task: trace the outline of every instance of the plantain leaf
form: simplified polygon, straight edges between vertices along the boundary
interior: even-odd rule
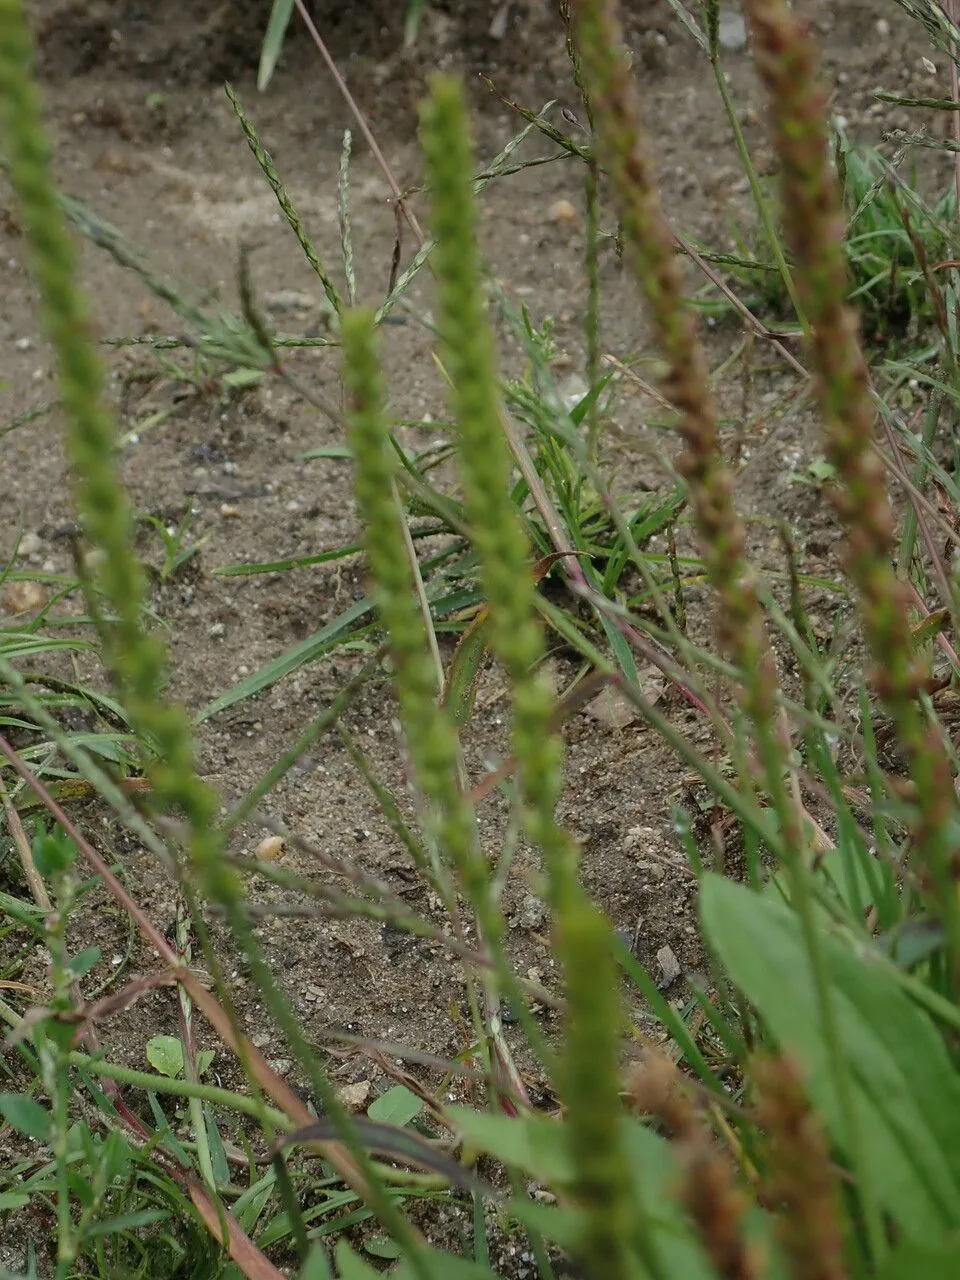
[[[880,959],[858,953],[838,937],[823,931],[820,941],[829,976],[842,1055],[851,1078],[854,1114],[862,1155],[861,1166],[874,1179],[874,1193],[907,1237],[917,1240],[960,1226],[960,1084],[941,1037],[928,1015],[910,1000]],[[796,913],[781,901],[756,893],[714,874],[702,880],[700,910],[704,933],[737,986],[753,1004],[781,1049],[801,1064],[810,1096],[839,1148],[848,1148],[848,1128],[831,1054],[826,1043],[809,960]]]

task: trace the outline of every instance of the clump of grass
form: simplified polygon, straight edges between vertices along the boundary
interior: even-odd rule
[[[935,300],[930,290],[930,268],[953,257],[953,237],[949,229],[956,216],[956,193],[952,185],[929,201],[919,194],[917,176],[905,177],[899,173],[903,155],[888,159],[874,147],[852,144],[843,129],[836,132],[832,141],[845,221],[843,248],[848,279],[847,300],[859,313],[863,339],[870,349],[897,355],[914,350],[928,339],[937,321]],[[776,265],[764,262],[763,238],[740,231],[737,235],[739,257],[729,261],[726,270],[759,315],[781,321],[797,321],[792,303]],[[772,203],[775,183],[766,182],[761,198]]]

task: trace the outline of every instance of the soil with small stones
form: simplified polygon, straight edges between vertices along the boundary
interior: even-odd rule
[[[285,333],[311,333],[322,319],[322,293],[248,150],[222,85],[229,78],[266,144],[325,262],[339,264],[337,169],[349,111],[311,44],[297,27],[268,93],[255,92],[256,60],[267,4],[160,5],[113,0],[48,0],[34,6],[40,70],[62,187],[137,246],[155,273],[201,304],[237,310],[238,256],[249,245],[254,291],[273,324]],[[305,461],[307,451],[342,446],[341,430],[280,380],[233,392],[159,366],[142,348],[105,348],[124,443],[119,462],[136,509],[174,526],[189,505],[198,556],[153,590],[151,602],[170,650],[171,690],[192,712],[338,617],[365,593],[360,557],[284,574],[218,577],[219,567],[311,555],[358,538],[348,465],[336,455]],[[417,46],[403,50],[401,4],[314,5],[315,19],[402,188],[421,180],[415,108],[433,67],[461,68],[469,79],[478,154],[492,159],[523,123],[479,81],[486,74],[506,98],[536,108],[548,99],[579,113],[558,24],[547,0],[429,5]],[[672,827],[673,806],[698,800],[688,771],[644,722],[594,709],[566,725],[566,789],[559,813],[582,844],[583,882],[655,976],[675,958],[685,976],[701,964],[690,876]],[[304,918],[276,913],[306,900],[259,879],[249,884],[264,951],[316,1044],[343,1032],[449,1059],[465,1049],[469,1035],[461,970],[444,948],[369,920]],[[625,5],[641,92],[670,216],[692,239],[716,249],[732,247],[728,228],[747,211],[747,194],[710,70],[663,0]],[[775,522],[789,522],[806,571],[835,573],[837,532],[820,490],[797,481],[820,450],[815,424],[789,394],[796,381],[771,350],[753,346],[750,375],[720,386],[730,445],[742,461],[736,493],[751,522],[751,549],[761,569],[783,568]],[[507,295],[540,322],[553,316],[559,386],[575,392],[583,375],[582,170],[563,160],[495,181],[481,197],[482,246]],[[445,920],[337,735],[313,745],[265,804],[266,812],[298,835],[277,865],[350,890],[322,861],[332,857],[380,881],[442,932]],[[875,88],[944,97],[946,69],[893,3],[808,3],[804,5],[824,43],[827,82],[853,139],[875,142],[883,129],[917,124],[872,96]],[[226,805],[244,793],[330,703],[370,655],[342,650],[312,662],[264,693],[205,721],[199,731],[200,769]],[[71,484],[56,411],[0,435],[0,562],[27,532],[18,567],[71,573]],[[0,423],[53,401],[57,391],[49,351],[41,335],[14,200],[0,184]],[[385,181],[366,146],[356,141],[350,182],[359,295],[370,302],[384,297],[398,230]],[[82,265],[100,337],[180,335],[181,324],[136,276],[85,244]],[[423,445],[446,414],[429,329],[408,318],[384,329],[393,412],[426,425],[410,429],[410,443]],[[622,493],[665,483],[656,406],[626,382],[607,432],[605,461]],[[559,979],[547,934],[534,855],[520,848],[504,894],[515,971],[556,991]],[[74,811],[87,837],[120,866],[129,889],[160,930],[171,933],[177,894],[163,867],[95,807]],[[83,983],[88,992],[122,969],[124,979],[156,969],[156,955],[134,940],[125,913],[96,891],[75,917],[74,946],[100,945],[103,960]],[[342,719],[378,777],[411,809],[397,729],[386,685],[372,680]],[[212,929],[243,1025],[277,1070],[304,1085],[237,951],[214,919]],[[610,250],[602,256],[603,349],[627,361],[646,349],[648,335],[635,289]],[[144,1069],[147,1039],[178,1030],[176,997],[160,989],[100,1029],[110,1058]],[[485,673],[466,747],[467,772],[476,779],[506,754],[509,707],[505,683],[494,668]],[[762,101],[746,50],[732,48],[725,63],[746,136],[762,170],[771,168]],[[369,1099],[388,1088],[400,1058],[321,1050],[337,1085],[369,1085]],[[0,1246],[0,1263],[19,1270],[30,1240],[47,1268],[53,1221],[34,1205]],[[2,942],[4,971],[42,1001],[48,988],[44,954],[15,933]],[[286,365],[302,386],[335,402],[340,394],[335,352],[291,351]],[[654,672],[662,710],[711,758],[718,754],[706,725]],[[711,363],[718,367],[744,337],[729,318],[704,327]],[[516,1240],[493,1236],[493,1263],[505,1276],[534,1273]],[[506,805],[494,797],[481,806],[481,829],[492,858],[505,838]],[[550,1094],[512,1025],[507,1028],[535,1101],[550,1107]],[[424,1222],[434,1239],[455,1242],[469,1222],[455,1207]],[[697,638],[710,637],[709,598],[693,591],[686,604]],[[0,844],[0,888],[25,892],[9,841]],[[213,1071],[226,1085],[238,1080],[228,1052],[201,1028],[200,1045],[218,1048]],[[232,849],[250,855],[266,833],[252,825],[237,832]],[[430,308],[429,284],[419,276],[408,294],[416,316]],[[577,670],[562,651],[551,660],[560,686]],[[142,554],[158,564],[159,538],[143,526]],[[414,1060],[405,1065],[431,1091],[440,1077]],[[827,594],[810,606],[828,630],[834,604]],[[521,362],[503,332],[503,367],[520,372]],[[24,1154],[0,1128],[0,1160]],[[678,1005],[686,998],[683,975],[666,990]],[[531,141],[520,156],[549,155],[549,146]],[[400,250],[405,265],[416,247],[408,229]],[[710,811],[697,835],[711,851]],[[444,1098],[469,1098],[455,1080]],[[641,1032],[656,1030],[638,1007]]]

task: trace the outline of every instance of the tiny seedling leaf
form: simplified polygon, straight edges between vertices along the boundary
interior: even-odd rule
[[[71,961],[69,966],[72,973],[78,978],[85,976],[98,962],[101,956],[101,949],[97,946],[92,946],[78,953]]]
[[[76,856],[76,848],[72,840],[58,829],[52,833],[40,835],[34,839],[32,846],[33,857],[38,872],[45,880],[65,873],[72,865]]]
[[[173,1036],[158,1034],[149,1040],[146,1046],[146,1055],[150,1064],[159,1074],[172,1079],[180,1075],[184,1065],[184,1053],[181,1041]]]
[[[402,1128],[418,1115],[423,1108],[423,1102],[411,1091],[402,1085],[396,1085],[369,1105],[367,1113],[370,1120]]]
[[[198,1052],[196,1056],[196,1068],[198,1078],[202,1078],[204,1074],[208,1071],[216,1056],[216,1051],[211,1049],[207,1049]]]
[[[47,1110],[33,1099],[21,1094],[3,1093],[0,1096],[0,1114],[11,1127],[24,1135],[43,1141],[47,1139],[50,1127],[50,1116]]]
[[[368,1238],[363,1241],[364,1250],[374,1257],[386,1260],[395,1260],[402,1256],[402,1248],[388,1236],[377,1235]]]

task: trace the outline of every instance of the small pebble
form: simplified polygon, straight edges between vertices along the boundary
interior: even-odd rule
[[[20,541],[18,549],[18,555],[26,557],[39,553],[42,547],[42,540],[39,535],[33,532],[29,532],[24,535]]]
[[[731,52],[737,52],[743,50],[747,43],[747,35],[745,22],[741,14],[730,10],[720,10],[718,26],[718,39],[722,48]]]
[[[555,223],[572,223],[578,220],[577,212],[574,206],[568,199],[558,199],[551,204],[548,211],[548,220]]]
[[[585,381],[578,374],[572,373],[561,383],[559,388],[562,401],[568,412],[576,408],[589,390]]]
[[[545,919],[545,910],[544,903],[538,898],[532,894],[527,894],[524,898],[516,917],[516,923],[523,929],[537,929],[542,925]]]
[[[208,631],[208,636],[212,638],[218,638],[224,636],[226,629],[225,624],[218,622],[211,625]]]
[[[635,722],[640,712],[617,688],[609,687],[604,689],[584,707],[584,713],[603,726],[610,729],[623,729]]]
[[[344,1086],[337,1090],[337,1097],[343,1107],[348,1111],[352,1113],[360,1112],[365,1106],[371,1090],[370,1080],[362,1080]]]
[[[680,976],[681,966],[672,948],[668,946],[663,946],[657,952],[656,957],[661,970],[661,977],[658,987],[662,990],[670,986]]]
[[[285,842],[281,836],[271,835],[264,838],[258,845],[255,851],[255,856],[258,860],[271,861],[276,860],[282,856],[285,851]]]
[[[47,595],[43,587],[37,582],[26,580],[7,582],[0,597],[4,610],[8,613],[16,615],[34,612],[43,606],[47,600]]]

